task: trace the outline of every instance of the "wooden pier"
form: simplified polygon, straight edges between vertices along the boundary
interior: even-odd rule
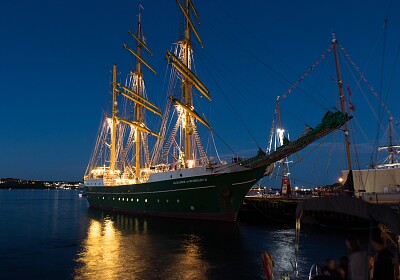
[[[276,196],[273,195],[269,196],[257,196],[245,197],[245,198],[239,212],[238,217],[239,220],[246,221],[270,223],[295,223],[295,216],[297,204],[304,199],[310,197],[290,197]]]
[[[238,220],[240,221],[269,224],[295,224],[296,216],[296,209],[299,202],[300,204],[303,200],[311,198],[310,196],[296,196],[288,197],[270,195],[266,196],[253,196],[245,197],[241,208],[238,215]],[[352,229],[356,228],[358,229],[367,228],[371,226],[370,222],[358,217],[346,214],[322,211],[305,211],[303,214],[302,224],[308,226],[317,226]]]

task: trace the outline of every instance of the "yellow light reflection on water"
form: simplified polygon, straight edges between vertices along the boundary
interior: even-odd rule
[[[186,239],[183,244],[184,253],[180,255],[180,258],[176,260],[183,266],[187,268],[185,271],[185,279],[199,279],[203,278],[207,275],[207,271],[210,267],[209,263],[202,258],[201,242],[204,241],[196,235],[192,234],[186,236]],[[174,275],[175,277],[179,277],[179,275]]]
[[[104,279],[169,279],[190,280],[207,278],[207,273],[210,268],[210,264],[204,256],[204,239],[195,234],[187,234],[176,229],[169,223],[150,223],[145,219],[138,219],[123,215],[114,215],[112,219],[108,218],[92,219],[88,228],[87,237],[82,244],[82,251],[78,255],[74,279],[93,279],[97,280]]]
[[[92,220],[88,229],[88,236],[84,243],[83,250],[78,256],[78,262],[82,264],[82,266],[78,268],[75,275],[75,279],[94,279],[99,277],[98,273],[100,269],[103,275],[101,279],[119,279],[117,272],[120,265],[120,256],[119,252],[120,242],[120,234],[114,227],[113,221],[109,219],[105,219],[102,223],[96,220]]]

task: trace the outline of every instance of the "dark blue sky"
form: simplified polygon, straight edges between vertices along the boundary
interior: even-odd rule
[[[127,73],[134,63],[133,57],[121,47],[124,42],[133,47],[134,43],[126,31],[135,29],[139,1],[72,0],[68,1],[26,1],[1,1],[0,6],[0,90],[1,98],[0,177],[11,177],[47,180],[81,180],[90,156],[103,109],[107,109],[111,68],[114,63],[119,65],[121,73]],[[246,1],[196,1],[195,3],[201,19],[198,29],[205,46],[202,50],[198,45],[195,50],[195,62],[198,75],[209,88],[213,99],[213,103],[202,102],[201,106],[215,130],[239,155],[250,156],[259,146],[266,148],[276,95],[283,93],[315,62],[330,43],[332,30],[336,32],[339,41],[364,72],[368,80],[387,102],[395,118],[400,119],[398,106],[400,86],[399,69],[394,68],[400,39],[400,2],[387,0],[379,1],[297,1],[293,0],[271,1],[252,0]],[[281,103],[284,126],[290,131],[292,139],[300,135],[306,123],[313,126],[318,123],[326,109],[337,106],[338,98],[332,52],[319,67]],[[179,38],[181,16],[174,0],[143,1],[143,26],[147,42],[154,54],[145,58],[159,71],[155,77],[149,72],[145,73],[147,90],[151,100],[163,108],[166,92],[164,82],[166,69],[165,52]],[[376,100],[364,85],[360,89],[345,59],[341,57],[343,78],[353,93],[352,100],[356,107],[355,118],[351,125],[354,132],[353,146],[357,147],[358,161],[355,168],[368,164],[377,131],[377,120],[373,118],[364,94],[377,112],[379,107]],[[323,184],[335,181],[345,167],[342,144],[332,146],[332,142],[342,143],[342,135],[338,134],[328,138],[310,154],[306,150],[298,155],[304,160],[292,169],[292,175],[300,182]],[[232,152],[218,140],[219,152],[228,158]],[[383,22],[388,17],[385,50]],[[242,121],[246,123],[258,144],[253,141]],[[381,121],[387,122],[388,115],[382,114]],[[381,129],[379,140],[384,136]]]

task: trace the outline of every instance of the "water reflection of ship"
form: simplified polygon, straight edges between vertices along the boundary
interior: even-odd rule
[[[209,223],[202,221],[173,220],[153,217],[136,217],[93,209],[88,209],[88,216],[90,220],[86,238],[82,245],[82,249],[76,260],[77,264],[74,279],[207,279],[215,266],[210,260],[224,258],[228,255],[235,256],[235,261],[241,262],[240,255],[244,255],[241,239],[237,225],[229,223]]]

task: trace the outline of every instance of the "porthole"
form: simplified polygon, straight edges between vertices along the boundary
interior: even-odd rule
[[[131,201],[133,201],[133,198],[131,198]]]
[[[120,198],[117,199],[120,201]]]
[[[124,198],[122,198],[122,201],[124,201]]]
[[[106,198],[102,197],[104,201],[104,199]]]
[[[182,177],[182,174],[180,174],[180,177]]]
[[[167,198],[166,200],[167,204],[169,201]]]
[[[191,206],[190,209],[193,210],[195,209],[194,206]]]
[[[177,199],[177,203],[181,202],[179,201],[181,200]]]
[[[159,199],[157,199],[157,203],[159,203]]]
[[[145,203],[147,203],[147,199],[145,199]]]
[[[135,200],[138,202],[139,202],[139,199]]]

